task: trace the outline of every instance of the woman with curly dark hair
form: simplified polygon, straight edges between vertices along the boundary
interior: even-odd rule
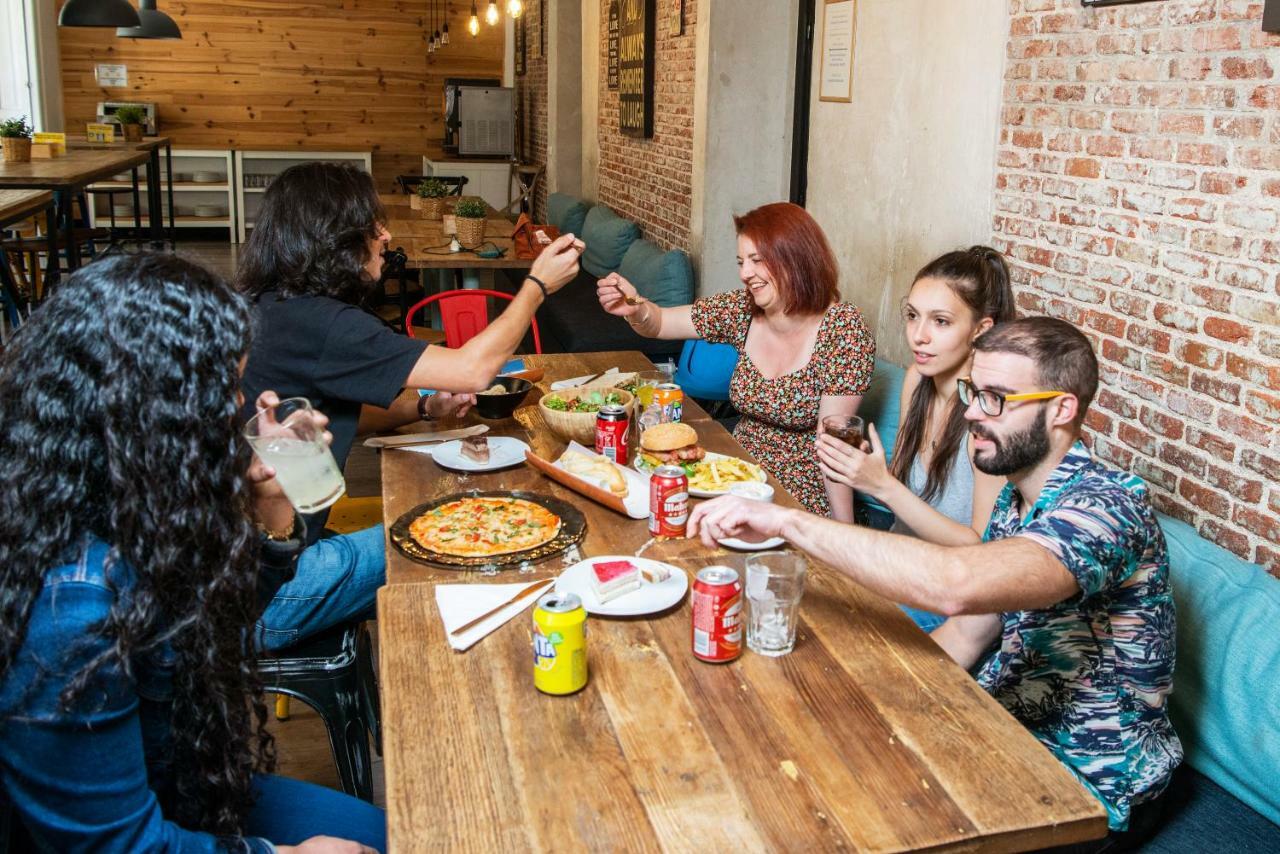
[[[310,163],[292,166],[274,179],[264,196],[253,232],[242,253],[236,277],[237,287],[252,299],[257,333],[245,373],[244,388],[250,396],[270,387],[286,397],[303,396],[331,417],[334,458],[341,469],[357,434],[463,414],[474,401],[473,393],[486,388],[520,343],[540,302],[575,277],[582,244],[567,234],[543,250],[503,313],[461,347],[452,349],[399,334],[362,306],[379,284],[388,234],[386,215],[370,175],[350,164]],[[259,643],[275,650],[348,619],[372,617],[376,591],[386,579],[385,537],[380,525],[349,534],[321,537],[326,511],[307,518],[311,538],[298,566],[297,575],[269,605],[259,622]],[[419,396],[417,389],[434,389],[436,393]]]
[[[265,603],[293,572],[304,531],[269,470],[253,459],[239,433],[239,377],[249,345],[249,312],[245,302],[208,271],[172,256],[115,257],[84,267],[16,333],[0,360],[0,591],[0,813],[14,812],[34,848],[63,851],[271,851],[267,838],[308,852],[369,850],[361,844],[314,835],[327,832],[381,847],[385,833],[381,811],[340,793],[267,775],[275,757],[249,631]],[[270,406],[276,395],[268,391],[257,402]]]

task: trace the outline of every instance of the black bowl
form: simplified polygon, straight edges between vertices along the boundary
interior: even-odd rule
[[[488,419],[502,419],[511,417],[533,387],[532,383],[525,379],[508,377],[497,377],[486,388],[490,388],[499,383],[509,391],[503,394],[488,394],[480,393],[476,395],[476,410],[481,417]]]

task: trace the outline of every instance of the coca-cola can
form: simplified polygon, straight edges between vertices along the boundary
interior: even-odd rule
[[[737,659],[742,653],[742,587],[738,572],[730,567],[712,566],[698,571],[692,591],[692,652],[697,659],[712,663],[724,663]]]
[[[630,456],[630,421],[626,406],[610,404],[601,407],[597,412],[595,438],[595,451],[620,465],[628,465]]]
[[[688,480],[682,467],[671,465],[664,465],[656,468],[652,473],[650,481],[650,503],[649,532],[652,537],[673,538],[685,538],[689,512],[688,501]]]

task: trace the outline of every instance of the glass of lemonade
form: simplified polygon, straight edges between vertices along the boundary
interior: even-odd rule
[[[803,592],[807,563],[802,553],[787,551],[771,551],[752,555],[746,559],[746,593],[748,609],[747,646],[755,653],[771,657],[781,656],[791,652],[794,646],[799,616],[798,608]]]
[[[306,398],[297,397],[283,400],[274,406],[261,410],[246,423],[244,434],[259,458],[276,471],[276,478],[293,507],[300,513],[315,513],[332,505],[345,493],[345,481],[323,436],[323,430],[316,428],[310,403]]]
[[[637,374],[636,397],[642,411],[653,403],[653,395],[655,387],[660,384],[668,381],[665,373],[658,371],[645,371]]]

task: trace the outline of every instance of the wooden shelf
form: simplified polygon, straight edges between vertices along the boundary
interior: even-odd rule
[[[232,187],[227,183],[212,184],[200,183],[174,183],[173,188],[174,192],[185,191],[215,191],[225,193]],[[128,190],[133,188],[131,182],[97,182],[89,186],[92,189],[97,188],[120,189]],[[147,189],[147,183],[139,182],[139,191],[144,193]],[[168,185],[162,183],[162,189],[167,189]]]

